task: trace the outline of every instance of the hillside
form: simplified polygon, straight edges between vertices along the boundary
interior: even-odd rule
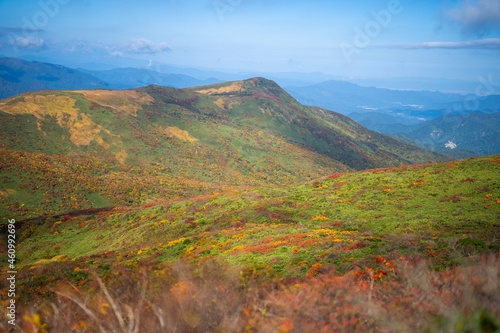
[[[62,66],[39,62],[30,62],[15,58],[2,57],[0,60],[0,99],[18,95],[25,92],[48,90],[88,89],[105,88],[110,88],[107,83],[91,75],[87,74]]]
[[[143,248],[150,249],[163,260],[173,260],[177,254],[201,261],[204,256],[215,256],[242,263],[252,258],[255,264],[265,264],[275,250],[285,253],[282,259],[271,266],[287,276],[304,275],[307,270],[293,266],[298,262],[290,254],[296,248],[304,248],[303,260],[311,261],[316,257],[327,252],[336,255],[320,260],[338,266],[346,258],[361,259],[368,255],[383,255],[395,250],[394,245],[404,243],[400,236],[405,234],[408,241],[419,235],[420,244],[433,243],[433,247],[445,249],[449,246],[445,238],[453,237],[477,239],[477,250],[500,249],[500,240],[495,236],[500,230],[497,222],[500,215],[500,179],[496,176],[500,171],[498,155],[450,162],[365,170],[358,172],[330,175],[300,185],[272,188],[258,188],[215,193],[133,207],[117,207],[94,215],[86,213],[76,217],[49,218],[44,221],[21,222],[23,238],[28,240],[18,254],[22,265],[64,254],[72,258],[86,257],[113,250],[122,253],[144,252],[143,258],[153,254]],[[402,246],[397,251],[402,255],[427,254],[425,246]],[[444,253],[436,258],[438,264],[445,264],[450,258]],[[361,241],[364,245],[343,249]],[[49,243],[61,245],[57,251]]]
[[[470,113],[461,115],[444,115],[430,121],[420,124],[411,126],[406,128],[402,131],[395,134],[396,136],[414,143],[424,148],[458,157],[470,157],[461,153],[454,154],[454,150],[465,150],[476,156],[498,154],[500,153],[500,113],[487,114],[485,113]]]
[[[163,325],[181,327],[195,332],[218,331],[217,327],[224,327],[229,331],[318,331],[325,327],[348,332],[360,330],[397,332],[448,331],[447,327],[466,326],[473,332],[484,332],[483,327],[498,327],[499,257],[485,257],[500,250],[498,221],[500,217],[500,155],[451,162],[397,167],[331,175],[296,186],[229,191],[135,207],[115,207],[109,211],[18,223],[19,240],[17,245],[19,303],[34,307],[28,318],[43,313],[38,322],[63,331],[70,327],[84,327],[90,330],[111,325],[113,333],[120,324],[108,307],[113,304],[115,314],[120,310],[128,320],[151,332],[161,332]],[[47,299],[59,304],[58,310],[80,315],[64,319],[43,303]],[[398,320],[383,314],[390,308]],[[138,322],[138,316],[149,319]],[[317,316],[324,318],[319,325]]]
[[[479,113],[453,114],[443,115],[428,121],[420,121],[416,123],[404,123],[395,118],[378,113],[357,113],[348,115],[358,123],[372,130],[382,133],[392,135],[408,142],[413,143],[423,148],[442,153],[457,158],[466,158],[476,156],[480,156],[491,155],[500,153],[499,131],[500,119],[500,113]]]
[[[303,106],[272,81],[256,78],[183,89],[155,86],[123,91],[91,90],[35,92],[0,101],[0,163],[2,182],[0,213],[18,218],[26,218],[75,210],[116,205],[142,204],[235,188],[246,188],[254,186],[272,186],[299,183],[332,173],[433,161],[443,161],[445,157],[367,130],[344,116],[317,108]]]

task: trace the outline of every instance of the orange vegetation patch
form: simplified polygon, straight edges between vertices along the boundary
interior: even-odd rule
[[[69,129],[70,137],[70,141],[76,145],[89,145],[93,139],[100,145],[107,149],[110,146],[102,140],[98,133],[102,131],[110,133],[99,125],[93,122],[86,114],[80,113],[80,110],[73,107],[76,100],[67,96],[45,95],[29,95],[24,97],[24,101],[20,101],[12,104],[0,103],[0,110],[12,114],[32,114],[39,120],[38,127],[40,130],[40,121],[46,118],[44,116],[54,116],[60,127]]]
[[[14,191],[13,189],[2,189],[4,190],[0,190],[0,197],[6,197],[11,195]]]
[[[48,116],[54,117],[56,121],[61,128],[68,128],[70,136],[69,139],[75,146],[87,146],[93,140],[105,149],[109,149],[110,145],[103,140],[102,133],[117,137],[109,131],[93,121],[87,114],[80,112],[80,109],[74,107],[76,100],[70,97],[62,95],[39,95],[32,94],[24,96],[24,100],[11,103],[6,102],[0,103],[0,110],[12,114],[30,114],[36,117],[38,121],[37,125],[39,130],[42,130],[41,123]],[[119,144],[114,150],[120,150],[114,155],[120,163],[124,163],[127,154]]]
[[[101,105],[109,107],[123,114],[128,115],[137,116],[137,111],[142,108],[143,105],[152,103],[154,100],[149,94],[132,90],[123,90],[119,91],[113,90],[80,90],[74,92],[81,93],[85,99],[92,101]]]
[[[180,129],[174,126],[171,126],[166,128],[162,131],[170,138],[176,138],[182,141],[192,143],[199,140],[189,135],[187,131]]]
[[[12,114],[32,114],[38,119],[44,119],[46,115],[55,116],[60,125],[62,121],[62,117],[64,113],[72,114],[78,110],[73,107],[76,100],[67,96],[46,95],[48,96],[40,95],[28,95],[23,97],[23,101],[17,101],[10,104],[8,99],[4,102],[0,103],[0,110]]]
[[[223,93],[238,92],[242,91],[243,82],[234,82],[229,85],[218,88],[213,88],[204,90],[200,90],[196,91],[196,92],[208,95],[219,94]]]
[[[238,105],[242,104],[237,100],[233,99],[226,99],[220,98],[214,101],[214,102],[219,108],[224,109],[231,109],[234,105]]]

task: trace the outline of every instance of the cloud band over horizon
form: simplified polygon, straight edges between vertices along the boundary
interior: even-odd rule
[[[470,41],[456,42],[427,42],[411,44],[405,44],[386,46],[387,48],[406,49],[410,50],[415,49],[469,49],[496,50],[500,50],[500,38],[489,38],[487,39]]]

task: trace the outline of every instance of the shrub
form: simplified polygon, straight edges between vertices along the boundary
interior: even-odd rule
[[[488,257],[471,257],[463,267],[453,268],[437,272],[432,270],[430,264],[422,259],[412,257],[399,260],[384,274],[376,277],[372,269],[360,267],[370,274],[357,274],[353,272],[340,276],[334,270],[324,271],[319,263],[310,267],[310,278],[273,279],[259,270],[245,270],[243,276],[221,264],[209,262],[197,266],[179,263],[174,265],[152,268],[141,276],[124,271],[105,282],[95,273],[90,288],[70,286],[60,287],[55,291],[58,296],[52,303],[23,310],[20,323],[14,331],[55,332],[162,332],[167,331],[190,332],[355,332],[427,332],[444,331],[473,332],[496,332],[500,326],[500,255]],[[389,262],[383,257],[378,257],[373,261],[379,266]]]

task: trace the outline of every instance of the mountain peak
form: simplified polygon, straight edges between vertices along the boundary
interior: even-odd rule
[[[275,95],[279,95],[285,92],[283,88],[280,86],[274,81],[261,77],[256,77],[245,80],[244,82],[246,82],[250,84],[255,88],[257,88],[257,90],[266,91],[271,93]]]
[[[266,87],[271,86],[275,86],[279,87],[279,85],[275,82],[271,80],[267,79],[263,77],[252,77],[254,78],[250,78],[243,81],[246,82],[248,82],[255,86]]]
[[[202,86],[187,88],[184,89],[211,96],[247,96],[256,95],[274,96],[289,99],[293,99],[289,94],[274,81],[261,77],[256,77],[238,81],[231,81],[218,83]]]

